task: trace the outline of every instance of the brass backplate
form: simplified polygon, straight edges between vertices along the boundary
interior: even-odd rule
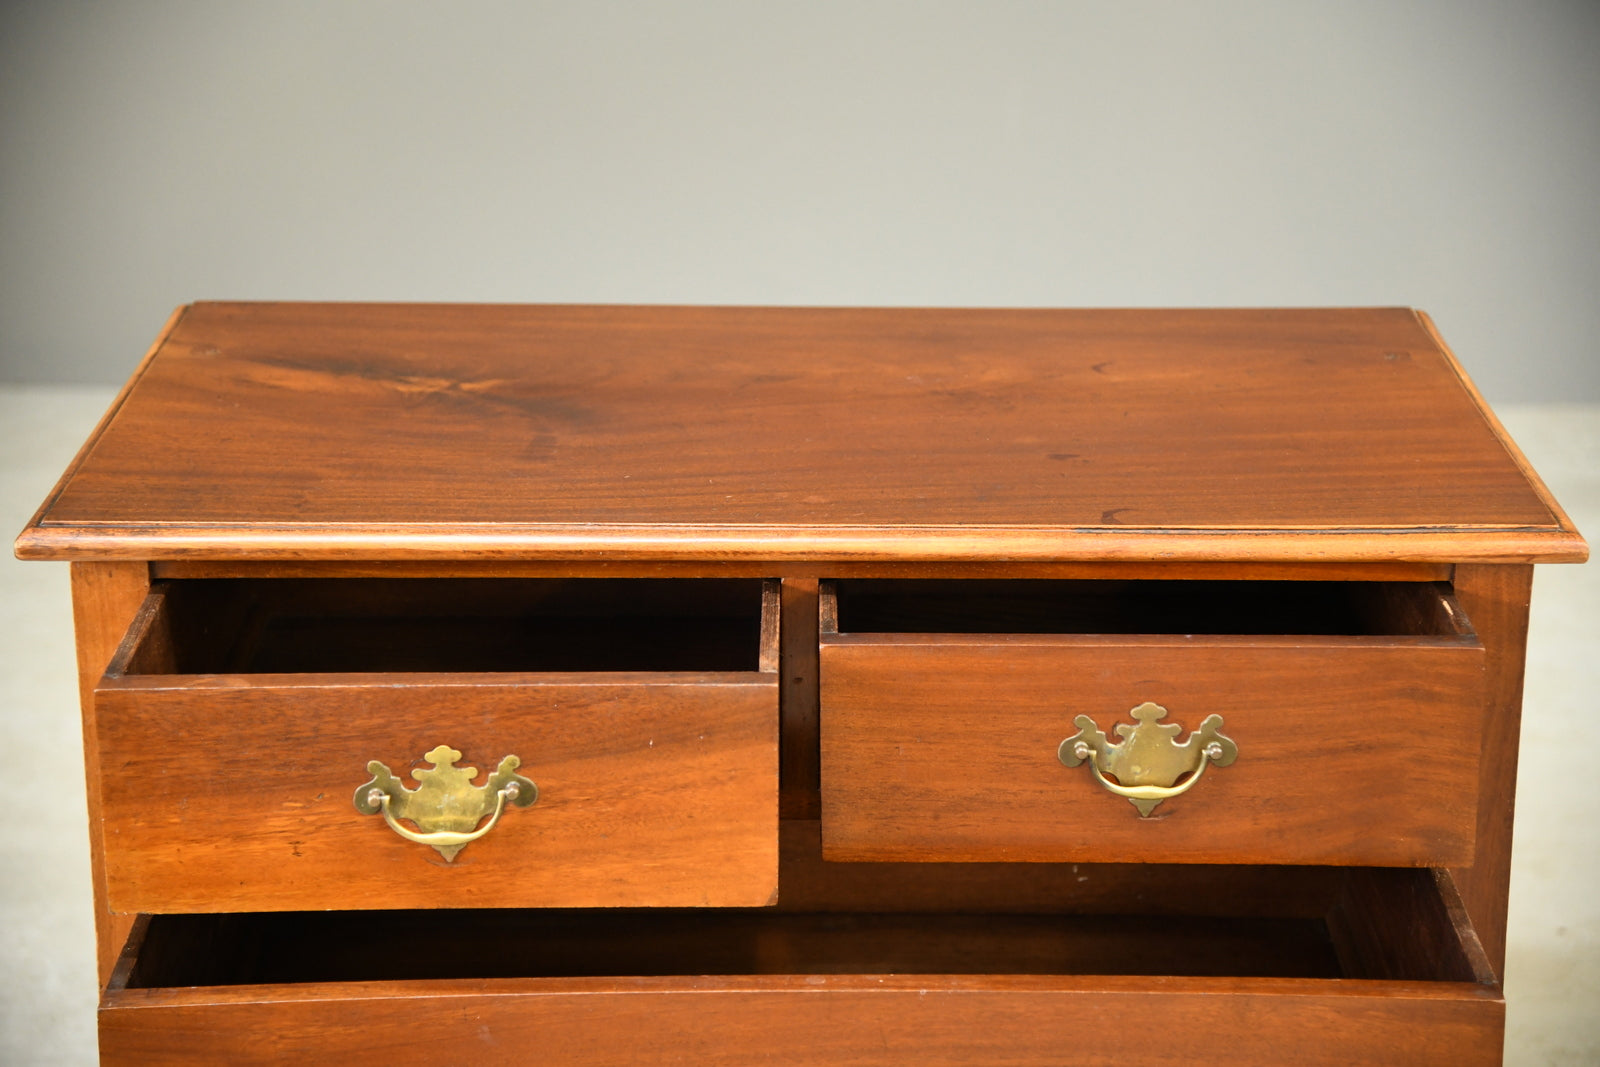
[[[1113,728],[1122,741],[1113,743],[1089,716],[1079,715],[1074,721],[1080,732],[1062,741],[1057,752],[1061,763],[1071,768],[1087,761],[1105,789],[1129,799],[1142,817],[1149,817],[1159,804],[1184,792],[1197,781],[1208,761],[1220,767],[1232,764],[1238,756],[1237,744],[1220,733],[1224,721],[1220,715],[1209,715],[1182,743],[1175,739],[1182,731],[1181,725],[1160,722],[1169,713],[1163,706],[1146,701],[1129,711],[1137,724],[1119,723]]]
[[[412,771],[418,788],[407,789],[384,762],[373,760],[366,766],[373,779],[355,790],[355,809],[366,815],[382,813],[393,829],[405,838],[432,846],[448,861],[452,861],[463,847],[489,831],[507,802],[522,808],[533,804],[539,795],[536,784],[515,772],[521,761],[516,755],[506,755],[482,787],[471,784],[479,769],[454,765],[463,753],[446,745],[439,745],[423,757],[434,767]],[[409,832],[395,822],[401,818],[415,824],[421,833]],[[485,817],[492,817],[489,825],[479,828]]]

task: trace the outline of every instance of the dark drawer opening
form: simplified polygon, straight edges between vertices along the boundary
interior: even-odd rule
[[[198,579],[157,584],[159,603],[126,663],[126,674],[213,674],[431,672],[756,671],[771,657],[775,626],[773,603],[764,607],[763,581],[754,579]]]
[[[838,580],[832,584],[836,614],[830,620],[825,597],[824,629],[844,633],[1182,634],[1385,635],[1450,636],[1472,633],[1466,619],[1453,598],[1448,583],[1379,582],[1113,580]]]
[[[747,910],[595,911],[301,913],[201,916],[154,916],[131,987],[434,979],[545,977],[635,977],[672,975],[1086,973],[1340,977],[1339,963],[1323,923],[1292,919],[1214,919],[1201,923],[1173,918],[985,915],[815,914],[753,915]]]
[[[1426,870],[1355,871],[1324,913],[1302,916],[1111,915],[791,912],[741,909],[388,911],[150,916],[126,979],[127,988],[485,978],[804,974],[997,974],[1348,978],[1475,981],[1475,968]]]

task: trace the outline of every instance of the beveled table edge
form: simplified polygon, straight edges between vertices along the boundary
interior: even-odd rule
[[[26,560],[498,560],[855,562],[1318,562],[1537,563],[1586,561],[1589,549],[1581,536],[1567,525],[1373,528],[1139,527],[955,526],[805,526],[601,524],[56,524],[35,520],[16,538],[15,555]]]

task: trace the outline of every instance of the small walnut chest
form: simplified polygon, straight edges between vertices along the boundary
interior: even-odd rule
[[[101,967],[100,1047],[107,1063],[452,1062],[799,1064],[1499,1063],[1511,823],[1531,564],[1584,560],[1585,543],[1503,432],[1425,315],[1408,310],[1070,311],[202,303],[180,309],[16,546],[21,558],[72,561]]]

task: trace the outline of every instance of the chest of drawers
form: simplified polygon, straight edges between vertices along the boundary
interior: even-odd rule
[[[1504,937],[1524,639],[1532,563],[1583,560],[1586,545],[1495,422],[1425,316],[1409,311],[1060,311],[215,304],[182,308],[16,546],[20,557],[72,561],[102,976],[101,1048],[107,1063],[329,1062],[418,1055],[458,1064],[529,1055],[550,1063],[1496,1063],[1500,1058]]]

